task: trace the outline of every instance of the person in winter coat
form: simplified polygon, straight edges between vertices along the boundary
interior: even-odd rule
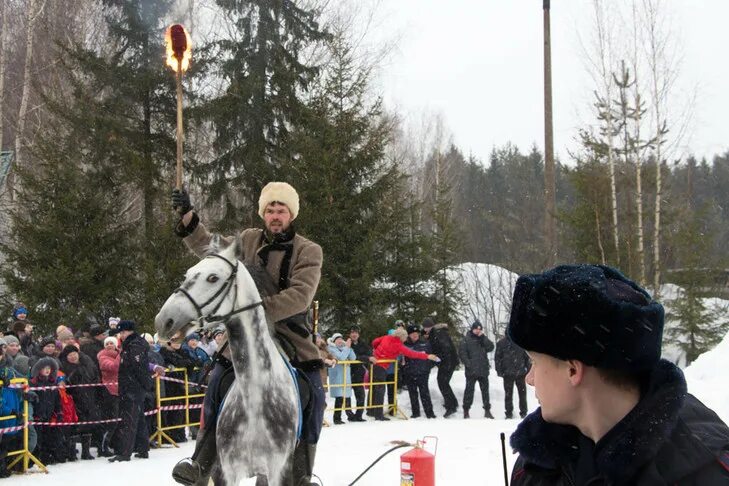
[[[518,391],[519,409],[519,416],[523,419],[526,415],[528,410],[525,379],[530,367],[530,361],[526,352],[511,341],[508,336],[504,336],[496,343],[495,360],[495,368],[498,376],[502,377],[505,394],[505,417],[510,420],[513,415],[513,391],[515,385]]]
[[[18,416],[23,413],[23,403],[21,390],[9,387],[12,383],[12,380],[20,377],[19,373],[12,367],[12,360],[7,353],[7,349],[6,340],[14,336],[5,336],[5,338],[0,338],[0,417],[14,416]],[[0,434],[0,477],[10,477],[10,472],[6,467],[7,452],[22,448],[21,437],[21,431],[12,431]],[[0,421],[0,429],[19,425],[23,422],[16,418],[4,419]],[[35,399],[38,397],[29,393],[28,399]]]
[[[33,421],[43,423],[64,421],[59,389],[55,388],[57,383],[58,363],[53,357],[43,357],[38,360],[31,369],[31,378],[30,383],[31,387],[54,387],[53,389],[35,390],[38,399],[34,406]],[[37,446],[35,456],[45,465],[67,462],[63,443],[61,428],[47,425],[36,425],[37,437]]]
[[[57,358],[58,353],[56,344],[56,340],[52,337],[44,337],[40,342],[38,346],[34,355],[30,356],[29,365],[32,368],[41,358],[48,357],[56,360],[57,364],[56,369],[58,369],[58,365]]]
[[[119,336],[122,341],[119,372],[119,412],[121,420],[119,428],[119,446],[115,456],[109,458],[110,462],[130,461],[132,451],[136,451],[135,457],[148,458],[149,446],[147,424],[144,414],[144,406],[145,394],[153,390],[153,381],[150,373],[149,360],[149,345],[140,335],[135,332],[135,322],[128,320],[122,320],[117,327]]]
[[[93,361],[97,368],[99,368],[98,358],[98,354],[104,347],[104,341],[107,337],[103,328],[97,324],[95,324],[89,327],[89,338],[84,343],[80,345],[80,351],[90,358]]]
[[[471,325],[471,330],[466,334],[459,347],[459,356],[465,367],[466,384],[464,392],[463,405],[463,414],[465,419],[470,417],[469,410],[473,402],[476,382],[480,387],[485,418],[494,419],[490,409],[489,386],[488,377],[490,366],[487,354],[495,349],[492,341],[488,339],[484,333],[482,324],[477,320]]]
[[[189,377],[195,367],[196,363],[187,351],[181,348],[180,342],[169,342],[159,350],[167,369],[176,368],[186,369]],[[170,426],[180,425],[185,423],[185,410],[170,410],[163,412],[163,425]],[[185,384],[169,381],[165,383],[165,397],[185,396]],[[180,443],[187,440],[184,428],[170,429],[167,433],[173,441]],[[181,380],[184,379],[184,371],[168,371],[165,376]],[[169,405],[183,405],[185,402],[184,398],[177,400],[173,400],[164,402]]]
[[[330,395],[335,398],[333,419],[335,424],[343,424],[344,422],[341,417],[342,410],[344,410],[347,417],[351,422],[353,414],[350,408],[351,404],[350,400],[352,388],[351,368],[352,364],[339,364],[329,369],[328,374]],[[341,333],[334,333],[329,340],[328,351],[334,356],[337,361],[355,361],[357,358],[353,350],[348,346]]]
[[[97,384],[100,380],[99,370],[92,360],[75,346],[69,344],[61,352],[59,356],[62,371],[66,376],[66,385],[78,385]],[[97,421],[102,418],[97,390],[102,387],[70,387],[67,392],[73,399],[79,421]],[[95,459],[90,450],[92,435],[95,436],[95,444],[100,444],[103,437],[103,428],[98,425],[81,425],[66,429],[65,434],[67,441],[71,443],[75,450],[75,442],[79,442],[83,445],[81,458],[85,460]]]
[[[27,319],[25,320],[18,320],[14,322],[12,334],[18,338],[21,346],[21,353],[29,358],[38,353],[38,346],[34,339],[33,333],[34,325]]]
[[[320,371],[322,383],[327,383],[328,379],[328,369],[336,366],[337,362],[336,358],[330,353],[328,347],[328,343],[322,338],[321,334],[317,332],[315,335],[316,345],[319,350],[320,356],[325,366]]]
[[[371,363],[375,363],[375,359],[372,355],[372,349],[365,340],[361,338],[361,328],[355,325],[350,327],[349,333],[348,346],[352,348],[357,358],[363,364],[356,364],[351,366],[351,375],[356,404],[355,413],[347,420],[361,422],[365,421],[363,415],[366,408],[366,392],[365,375]]]
[[[444,323],[436,324],[433,319],[428,317],[423,322],[422,326],[432,347],[433,353],[437,355],[441,360],[438,366],[437,380],[438,386],[444,400],[445,412],[444,417],[446,418],[456,413],[458,407],[458,403],[454,393],[450,385],[450,381],[455,370],[459,363],[457,351],[448,331],[448,325]]]
[[[664,309],[648,292],[613,268],[596,265],[563,265],[540,274],[520,276],[516,283],[507,333],[514,343],[526,350],[533,363],[525,381],[534,388],[541,407],[525,417],[511,437],[511,447],[520,454],[512,470],[512,486],[573,485],[691,485],[714,486],[729,484],[729,427],[710,409],[689,393],[683,373],[676,365],[660,358],[664,321]]]
[[[98,352],[97,357],[101,375],[101,380],[104,384],[104,388],[100,388],[100,397],[101,409],[104,413],[103,420],[115,419],[119,417],[118,377],[120,364],[120,353],[118,349],[118,342],[117,338],[113,336],[105,337],[104,344],[104,349]],[[109,457],[113,456],[110,449],[118,447],[115,438],[115,434],[118,428],[119,422],[110,422],[104,427],[101,445],[101,450],[98,451],[98,455],[102,457]]]
[[[16,336],[8,335],[4,337],[6,344],[7,342],[6,356],[10,361],[12,366],[18,373],[22,377],[30,378],[30,358],[22,354],[20,342]]]
[[[401,354],[408,358],[424,360],[438,361],[439,357],[433,354],[415,351],[407,347],[403,344],[408,337],[406,329],[398,328],[392,334],[376,338],[372,343],[375,357],[378,363],[373,366],[373,382],[382,382],[386,380],[388,363],[378,362],[381,360],[390,360],[395,359]],[[375,385],[373,388],[373,402],[375,419],[381,421],[386,421],[390,419],[385,417],[382,408],[385,391],[385,385]]]
[[[431,361],[418,360],[405,357],[405,363],[402,369],[403,375],[403,380],[406,384],[410,399],[411,407],[411,418],[416,418],[420,417],[420,402],[422,402],[423,410],[427,418],[435,418],[428,385],[430,373],[433,365]],[[414,325],[409,325],[407,328],[408,338],[404,345],[416,352],[432,353],[432,348],[429,342],[421,338],[421,331],[419,327]]]

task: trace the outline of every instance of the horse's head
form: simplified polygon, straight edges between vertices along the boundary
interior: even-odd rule
[[[195,330],[212,327],[220,323],[221,317],[231,313],[236,305],[237,278],[247,274],[244,266],[238,262],[241,254],[240,238],[235,236],[234,243],[221,249],[219,238],[214,238],[210,245],[208,255],[187,271],[183,282],[166,301],[155,318],[155,328],[161,339],[169,339],[178,334],[183,337]],[[244,301],[237,303],[246,305]]]

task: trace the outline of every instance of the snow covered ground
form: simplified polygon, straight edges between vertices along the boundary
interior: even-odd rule
[[[482,419],[480,396],[477,391],[471,419],[465,421],[460,414],[447,419],[442,418],[443,410],[434,372],[431,376],[430,389],[438,418],[433,420],[421,418],[413,420],[394,419],[389,422],[348,423],[324,428],[319,446],[315,471],[325,486],[342,486],[350,484],[373,460],[393,446],[392,441],[402,440],[411,442],[426,436],[438,437],[436,456],[436,483],[440,486],[473,484],[497,486],[503,484],[503,471],[499,433],[504,432],[508,438],[520,421],[504,419],[502,381],[491,372],[490,387],[492,410],[497,420]],[[38,486],[63,484],[109,486],[137,484],[161,486],[175,484],[170,477],[171,468],[180,459],[191,455],[193,446],[190,442],[179,449],[168,448],[151,451],[149,460],[133,459],[130,463],[112,464],[103,459],[50,466],[48,476],[36,471],[4,481],[19,486]],[[729,421],[729,392],[725,387],[723,370],[729,365],[729,336],[716,349],[700,357],[686,372],[689,383],[689,390],[714,409],[724,421]],[[360,486],[399,486],[399,456],[410,448],[403,448],[395,451],[379,462],[356,484]],[[462,369],[454,374],[452,384],[460,403],[465,381]],[[410,410],[407,391],[399,394],[399,404],[408,415]],[[527,387],[530,412],[537,407],[532,388]],[[510,471],[515,458],[507,445],[507,463]],[[430,451],[434,443],[426,446]]]

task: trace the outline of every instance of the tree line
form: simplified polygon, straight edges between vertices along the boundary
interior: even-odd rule
[[[359,323],[373,334],[384,331],[395,318],[418,322],[429,315],[452,321],[463,295],[446,270],[462,262],[489,262],[519,273],[540,271],[546,266],[544,232],[544,159],[537,147],[525,152],[508,143],[494,149],[486,161],[465,154],[449,140],[444,123],[436,116],[424,116],[424,128],[411,133],[400,115],[385,106],[372,87],[375,62],[362,54],[350,21],[329,5],[288,0],[217,1],[203,16],[200,5],[162,0],[121,0],[73,1],[18,0],[3,3],[0,69],[1,146],[14,158],[2,186],[3,304],[8,310],[17,299],[29,304],[41,329],[48,331],[62,321],[73,325],[118,314],[137,318],[148,330],[157,309],[194,261],[172,231],[176,218],[168,204],[175,171],[175,79],[164,65],[163,33],[168,24],[181,21],[191,29],[194,43],[193,65],[185,75],[185,184],[201,217],[217,231],[228,234],[257,223],[257,196],[268,180],[289,180],[301,195],[302,209],[295,228],[323,246],[325,259],[319,292],[324,330]],[[631,126],[645,109],[636,97],[630,69],[614,64],[608,75],[616,80],[609,99],[596,95],[596,124],[581,131],[584,150],[556,166],[560,262],[607,263],[647,285],[660,269],[686,269],[692,281],[724,265],[720,242],[727,236],[729,211],[723,184],[729,177],[729,154],[718,154],[712,161],[668,160],[656,150],[668,128],[642,135]],[[650,237],[657,213],[662,219],[658,240]],[[201,18],[216,27],[205,31]],[[659,259],[648,258],[657,246]]]

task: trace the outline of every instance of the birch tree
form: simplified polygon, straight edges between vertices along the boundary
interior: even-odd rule
[[[653,277],[652,282],[655,298],[659,298],[662,268],[661,259],[661,225],[663,186],[662,170],[665,162],[669,131],[667,114],[669,101],[680,70],[680,50],[676,32],[671,28],[669,16],[660,2],[656,0],[642,0],[642,31],[645,38],[647,73],[649,79],[648,88],[652,104],[652,114],[651,127],[655,141],[653,156],[656,164],[655,177],[655,197],[653,235],[653,253],[652,257]],[[684,129],[679,125],[675,131],[675,139],[680,139]],[[684,124],[689,117],[684,117]]]
[[[2,150],[3,144],[4,118],[5,98],[4,94],[5,74],[5,68],[7,61],[6,57],[7,49],[6,41],[7,37],[8,21],[7,22],[8,12],[6,2],[0,1],[0,30],[1,28],[0,35],[0,151]]]
[[[613,73],[615,49],[614,32],[614,20],[603,0],[593,0],[594,36],[587,58],[589,65],[589,69],[598,88],[595,92],[597,102],[598,118],[602,118],[605,124],[604,133],[606,149],[606,160],[610,176],[613,245],[616,257],[616,265],[620,266],[620,251],[617,192],[614,145],[613,141],[616,131],[613,115],[613,99],[615,88]]]
[[[31,68],[33,56],[33,40],[36,21],[41,14],[46,3],[45,0],[39,5],[37,0],[29,0],[27,15],[24,69],[21,99],[18,115],[15,139],[15,143],[14,164],[19,167],[22,163],[22,149],[24,144],[25,134],[25,128],[27,116],[30,93],[31,79]],[[13,197],[13,188],[10,178],[8,181],[10,197]]]

